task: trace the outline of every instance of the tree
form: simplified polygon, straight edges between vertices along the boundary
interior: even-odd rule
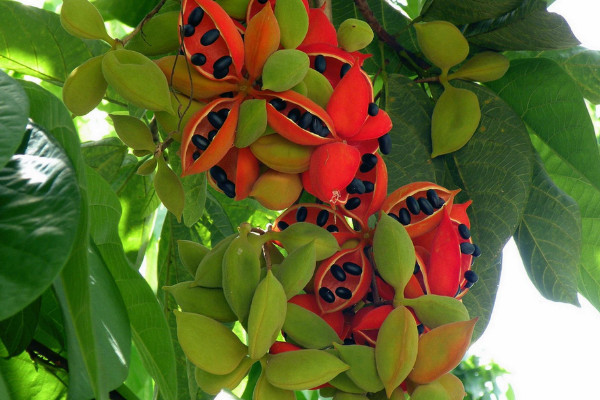
[[[600,202],[600,154],[586,102],[600,103],[599,85],[591,78],[598,67],[598,53],[581,47],[563,18],[546,10],[546,1],[409,0],[406,5],[376,0],[332,1],[320,10],[306,8],[301,0],[47,1],[42,9],[8,1],[0,2],[0,231],[4,256],[0,267],[0,334],[6,359],[0,360],[1,398],[149,398],[154,390],[162,399],[213,398],[206,393],[237,384],[248,373],[248,384],[241,398],[250,399],[255,386],[294,398],[294,391],[331,382],[338,391],[335,398],[365,398],[341,392],[369,392],[369,398],[404,396],[405,389],[415,398],[428,398],[427,390],[444,390],[447,397],[454,381],[443,374],[456,366],[467,346],[484,331],[493,307],[504,245],[513,236],[529,275],[544,298],[577,305],[578,292],[600,308],[598,250],[600,232],[596,222]],[[269,368],[264,355],[269,348],[283,371],[307,359],[320,360],[306,388]],[[456,337],[455,341],[430,339],[453,355],[438,363],[428,358],[424,337]],[[352,333],[344,330],[344,319],[359,317],[375,325],[352,323]],[[95,132],[104,138],[84,141],[100,119],[107,130]],[[312,278],[317,295],[297,296]],[[289,343],[271,345],[282,327]],[[318,391],[296,391],[298,398],[317,398]],[[410,332],[402,342],[393,338],[401,327]],[[198,274],[217,264],[218,277]],[[210,332],[199,349],[197,331]],[[377,324],[369,310],[386,311]],[[407,362],[383,361],[390,352]],[[373,359],[373,371],[355,360]],[[321,396],[334,395],[335,388],[321,389]],[[306,351],[284,353],[291,345]]]

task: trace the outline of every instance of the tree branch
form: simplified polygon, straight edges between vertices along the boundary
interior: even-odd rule
[[[130,40],[138,33],[140,32],[147,21],[151,19],[154,15],[158,13],[164,4],[165,4],[166,0],[161,0],[144,18],[138,25],[135,29],[124,38],[121,41],[124,46],[129,40]]]

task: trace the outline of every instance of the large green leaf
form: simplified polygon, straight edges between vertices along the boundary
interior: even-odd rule
[[[17,82],[2,71],[0,71],[0,169],[4,166],[17,149],[23,137],[29,114],[29,104],[28,99],[22,88]]]
[[[65,153],[52,137],[36,126],[30,126],[28,144],[24,153],[13,156],[10,161],[0,172],[0,205],[3,211],[0,218],[0,235],[3,239],[0,248],[4,260],[0,266],[0,291],[4,294],[0,299],[0,319],[4,319],[12,315],[33,301],[47,289],[63,267],[68,258],[75,239],[80,212],[80,197],[76,175]]]
[[[523,218],[515,235],[515,240],[524,263],[527,272],[531,280],[543,296],[554,301],[560,301],[578,305],[577,292],[578,267],[581,249],[581,219],[577,203],[554,184],[544,169],[540,160],[534,163],[532,186]]]
[[[82,153],[85,160],[86,164],[95,169],[106,181],[111,182],[115,179],[122,165],[128,150],[127,146],[119,139],[115,137],[110,137],[98,141],[90,142],[86,142],[82,144]]]
[[[427,21],[436,20],[446,20],[458,25],[476,22],[489,19],[503,15],[518,7],[524,0],[432,0],[425,4],[421,13],[422,18]]]
[[[107,182],[102,179],[94,170],[88,167],[87,176],[89,181],[91,230],[92,239],[115,280],[126,307],[131,325],[132,337],[141,357],[143,364],[157,383],[165,399],[175,399],[176,389],[175,362],[171,337],[162,310],[149,286],[139,273],[131,268],[125,256],[117,230],[118,223],[121,211],[119,201]]]
[[[11,317],[0,322],[0,338],[8,353],[1,355],[7,357],[11,357],[20,354],[29,344],[33,338],[38,323],[41,304],[41,296],[28,306]]]
[[[106,19],[117,19],[134,28],[158,2],[157,0],[97,0],[93,3],[99,9]]]
[[[531,183],[532,165],[534,154],[525,126],[517,114],[500,98],[488,89],[472,84],[463,83],[459,86],[473,90],[478,97],[482,114],[480,126],[466,146],[452,155],[455,180],[473,202],[469,213],[474,240],[481,248],[482,254],[474,263],[473,269],[481,278],[463,299],[472,316],[481,316],[476,328],[476,336],[480,335],[488,322],[492,310],[499,281],[501,254],[503,247],[516,230],[526,205]]]
[[[69,34],[62,27],[59,16],[52,12],[10,1],[0,1],[0,67],[15,70],[22,73],[57,83],[64,82],[69,73],[76,67],[91,57],[109,49],[108,44],[100,41],[84,41]]]

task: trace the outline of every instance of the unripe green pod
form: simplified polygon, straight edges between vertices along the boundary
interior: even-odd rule
[[[255,360],[250,359],[249,357],[245,357],[238,366],[231,373],[224,375],[217,375],[204,371],[200,368],[196,368],[195,373],[195,379],[200,389],[206,393],[212,395],[216,395],[223,389],[227,389],[232,390],[236,388],[246,376]]]
[[[326,321],[316,314],[294,303],[287,303],[287,312],[285,322],[283,325],[283,331],[296,343],[303,347],[317,349],[324,348],[332,345],[332,343],[343,343],[335,331]]]
[[[198,314],[181,312],[176,310],[174,312],[177,322],[177,333],[179,344],[187,357],[197,367],[212,374],[221,375],[229,374],[236,369],[247,353],[247,348],[232,331],[220,323],[208,317]]]
[[[441,384],[437,382],[433,382],[431,383],[417,386],[411,395],[411,400],[452,400],[449,395]]]
[[[65,82],[63,87],[62,94],[63,102],[72,113],[78,116],[85,115],[94,109],[101,101],[105,94],[108,85],[102,72],[102,60],[104,55],[91,58],[76,68],[70,73]]]
[[[384,388],[383,384],[378,374],[375,359],[375,349],[371,347],[359,345],[340,345],[334,343],[334,348],[338,351],[340,359],[350,366],[349,370],[345,372],[348,376],[355,384],[366,392],[378,392]]]
[[[152,157],[144,162],[137,170],[136,173],[139,175],[146,176],[150,175],[155,171],[157,166],[157,162],[156,157]]]
[[[332,234],[325,229],[309,223],[299,222],[291,225],[283,231],[279,232],[269,232],[270,238],[279,241],[288,252],[292,252],[314,240],[315,244],[316,260],[319,261],[329,257],[339,250],[339,246],[335,238]]]
[[[193,276],[195,276],[198,266],[203,259],[211,250],[199,243],[193,241],[187,240],[177,240],[178,247],[178,251],[179,257],[182,263],[190,273]]]
[[[201,261],[197,268],[194,281],[196,285],[211,288],[218,288],[222,287],[222,265],[225,252],[230,244],[238,234],[232,234],[216,244],[213,248]]]
[[[310,281],[314,273],[316,266],[316,257],[314,240],[289,253],[282,263],[272,268],[275,275],[282,285],[288,300],[299,293]]]
[[[105,41],[112,45],[114,41],[108,34],[105,27],[103,19],[99,12],[93,4],[86,0],[64,0],[62,6],[60,16],[61,23],[64,29],[72,35],[84,39],[100,39]]]
[[[477,96],[472,92],[466,89],[456,88],[448,84],[445,90],[439,98],[434,108],[432,119],[432,143],[433,151],[431,156],[432,158],[459,150],[467,143],[477,129],[481,117],[481,113]]]
[[[355,394],[360,394],[364,393],[364,389],[361,388],[354,383],[349,377],[346,373],[341,373],[335,377],[328,382],[334,387],[338,389],[343,392]]]
[[[225,10],[227,14],[233,18],[240,20],[245,19],[246,15],[246,11],[248,7],[250,0],[216,0],[217,3]]]
[[[262,81],[263,79],[263,89],[271,90],[277,92],[288,90],[301,83],[305,77],[310,65],[310,61],[307,54],[298,50],[292,49],[277,50],[267,59],[263,68]]]
[[[342,372],[347,370],[349,366],[336,357],[324,351],[311,349],[304,349],[300,350],[292,351],[272,355],[269,360],[265,372],[266,376],[269,382],[273,385],[280,388],[290,390],[306,390],[324,384]]]
[[[352,18],[349,18],[341,23],[337,31],[337,38],[340,47],[347,51],[352,52],[363,49],[371,43],[374,37],[374,33],[369,24],[364,21]]]
[[[469,51],[469,44],[458,28],[449,22],[445,21],[430,21],[432,22],[418,23],[414,25],[419,46],[427,59],[444,71],[466,59]]]
[[[123,49],[119,49],[107,52],[103,58],[102,69],[106,81],[126,100],[139,107],[154,111],[166,111],[174,115],[171,103],[171,99],[167,80],[158,66],[145,56],[137,52]]]
[[[362,394],[345,393],[345,392],[338,391],[335,395],[334,394],[333,400],[369,400],[369,399],[366,395]]]
[[[206,288],[195,286],[193,281],[185,281],[172,286],[168,286],[162,287],[165,291],[172,294],[182,311],[187,312],[200,314],[221,322],[232,322],[237,320],[236,316],[230,308],[225,298],[221,289]]]
[[[332,86],[328,79],[324,75],[313,69],[309,68],[303,81],[306,86],[307,90],[306,96],[320,106],[325,109],[330,98],[333,92]]]
[[[461,301],[455,298],[431,294],[427,294],[413,299],[404,299],[403,304],[412,308],[420,322],[432,329],[442,325],[454,322],[469,320],[469,315],[467,309]]]
[[[128,146],[135,150],[146,150],[154,153],[156,146],[151,132],[147,125],[138,118],[128,115],[123,115],[109,114],[114,126],[116,132],[119,138]]]
[[[257,159],[270,168],[277,171],[287,173],[300,173],[308,170],[310,164],[310,160],[314,147],[301,145],[292,142],[277,133],[262,137],[254,142],[250,147],[253,154]]]
[[[165,161],[162,156],[156,157],[157,163],[157,171],[153,181],[155,190],[157,195],[163,204],[170,212],[174,214],[178,222],[180,222],[184,206],[184,192],[182,184],[179,177],[175,174]]]
[[[502,54],[494,52],[483,52],[477,54],[466,62],[455,72],[449,75],[447,79],[463,79],[481,82],[486,82],[499,79],[505,74],[509,67],[510,61]]]
[[[157,14],[145,23],[142,31],[140,31],[126,43],[125,49],[136,51],[148,56],[154,56],[177,51],[179,48],[179,35],[178,24],[180,13],[179,11],[171,11]]]
[[[280,0],[276,3],[274,12],[280,28],[280,41],[282,46],[287,49],[293,49],[302,43],[308,31],[308,14],[302,0]]]
[[[296,400],[295,391],[282,389],[272,385],[267,379],[265,373],[265,365],[253,391],[253,400]]]
[[[266,276],[257,287],[253,297],[248,319],[248,350],[250,358],[257,360],[266,354],[271,346],[275,341],[280,332],[285,320],[286,314],[287,299],[281,284],[269,269]]]
[[[435,381],[443,386],[446,392],[449,396],[450,400],[462,400],[466,395],[462,381],[457,377],[451,373],[447,373],[439,378]]]
[[[263,99],[247,99],[241,103],[240,107],[236,134],[234,143],[236,147],[241,148],[249,146],[264,134],[267,127],[267,120],[266,101]]]

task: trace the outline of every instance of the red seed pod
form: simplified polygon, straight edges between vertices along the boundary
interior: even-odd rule
[[[240,104],[242,100],[241,96],[232,99],[228,98],[219,98],[212,101],[190,119],[183,131],[180,153],[182,161],[182,176],[198,173],[205,171],[220,161],[233,145]]]
[[[280,38],[280,33],[279,26],[271,7],[263,7],[248,23],[244,38],[245,50],[245,67],[248,72],[250,82],[254,82],[262,73],[263,66],[271,54],[276,51],[279,46]]]
[[[298,47],[298,49],[309,55],[310,63],[310,67],[323,74],[329,81],[334,89],[343,77],[353,65],[357,64],[361,67],[364,60],[372,55],[356,52],[350,53],[330,44],[324,43],[314,43],[307,45]],[[362,71],[363,75],[368,78],[366,72]]]
[[[297,346],[291,343],[279,341],[275,341],[271,347],[270,348],[269,353],[272,354],[277,354],[286,352],[291,351],[299,350],[303,348],[298,346]]]
[[[360,244],[354,248],[342,250],[338,252],[328,259],[321,262],[316,271],[314,281],[315,295],[317,299],[319,307],[324,313],[336,312],[353,305],[360,301],[366,294],[369,289],[372,277],[372,267],[370,263],[367,259],[364,252],[364,244]]]
[[[364,307],[357,312],[352,321],[352,332],[355,342],[360,345],[375,346],[379,329],[389,314],[393,310],[393,306],[389,305],[383,305],[381,306],[372,307],[370,306]]]
[[[288,301],[320,316],[338,335],[341,339],[344,332],[345,320],[343,313],[341,311],[326,313],[320,310],[317,300],[313,294],[301,294],[293,297]]]
[[[342,193],[353,179],[358,171],[361,160],[360,152],[357,149],[342,142],[335,142],[320,146],[314,151],[311,157],[309,172],[311,187],[317,197],[322,200],[331,204],[335,204],[343,200]]]
[[[308,32],[299,47],[320,43],[327,44],[338,47],[337,33],[335,28],[323,10],[325,3],[322,8],[312,8],[308,10],[309,22]]]
[[[231,198],[233,198],[237,201],[242,200],[248,196],[254,184],[259,176],[259,162],[248,148],[239,149],[233,146],[222,160],[214,166],[210,168],[208,176],[208,182],[217,190],[222,192]]]
[[[214,0],[183,0],[183,14],[180,20],[180,27],[183,32],[183,47],[192,64],[200,73],[208,78],[217,80],[226,79],[238,80],[241,76],[241,72],[244,61],[244,44],[238,29],[229,16]]]

